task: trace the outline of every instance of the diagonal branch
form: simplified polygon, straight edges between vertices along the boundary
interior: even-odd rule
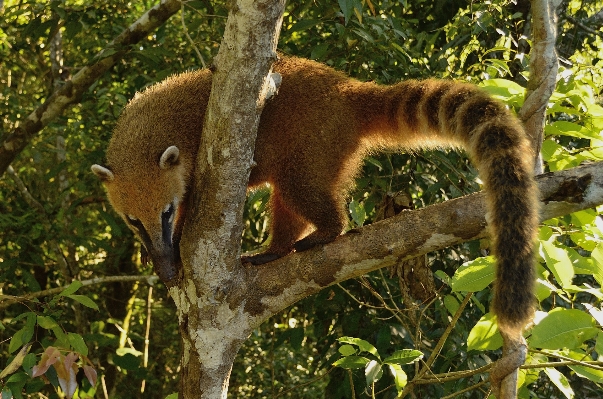
[[[155,29],[161,25],[181,8],[181,0],[162,0],[161,2],[149,10],[141,17],[112,41],[105,49],[98,54],[90,65],[85,66],[67,82],[59,88],[42,104],[36,109],[0,143],[0,177],[12,162],[41,130],[53,120],[62,114],[65,109],[71,104],[78,102],[83,93],[101,76],[115,64],[124,54],[128,52],[131,45],[137,43]]]
[[[404,211],[396,216],[350,232],[331,243],[311,250],[294,254],[260,266],[247,266],[245,270],[248,287],[239,294],[247,297],[245,310],[254,315],[258,325],[268,316],[284,309],[297,301],[326,287],[380,268],[393,265],[400,261],[487,235],[486,225],[484,193],[478,193],[413,211]],[[567,170],[538,176],[538,182],[542,200],[541,220],[545,220],[603,204],[603,161]]]

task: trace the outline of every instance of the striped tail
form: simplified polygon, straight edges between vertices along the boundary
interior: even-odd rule
[[[520,122],[504,105],[473,85],[435,80],[407,81],[388,87],[368,84],[365,100],[369,103],[379,98],[380,119],[372,125],[381,127],[380,137],[385,145],[395,145],[411,149],[423,147],[452,145],[464,148],[479,171],[487,196],[488,222],[493,242],[493,252],[497,260],[495,290],[493,309],[498,318],[499,326],[510,334],[519,333],[533,316],[535,300],[534,244],[538,225],[538,190],[533,177],[534,154],[527,136]]]

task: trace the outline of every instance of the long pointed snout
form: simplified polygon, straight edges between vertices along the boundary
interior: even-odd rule
[[[180,259],[177,253],[174,249],[172,245],[168,246],[163,246],[163,248],[158,250],[154,248],[149,249],[148,253],[153,264],[154,270],[160,279],[169,287],[174,286],[178,281],[180,265]]]

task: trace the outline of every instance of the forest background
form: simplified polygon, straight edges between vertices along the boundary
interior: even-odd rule
[[[101,75],[75,102],[37,134],[0,180],[0,381],[4,397],[64,397],[65,382],[77,382],[75,397],[163,398],[177,391],[180,350],[175,308],[165,288],[139,260],[140,245],[109,206],[98,181],[90,172],[90,164],[101,163],[113,126],[126,102],[138,91],[174,73],[207,66],[219,48],[227,12],[224,2],[189,1],[167,22],[125,50],[117,63]],[[233,397],[268,398],[279,397],[308,398],[395,397],[402,382],[386,366],[373,376],[367,366],[379,353],[382,359],[403,348],[429,354],[461,305],[465,306],[430,371],[438,375],[454,370],[479,369],[500,356],[500,336],[488,333],[493,325],[488,309],[492,291],[476,283],[492,263],[488,257],[468,263],[486,252],[487,240],[471,242],[419,258],[433,270],[436,286],[411,295],[398,270],[382,270],[323,290],[267,321],[247,340],[233,367],[229,391]],[[530,48],[529,2],[406,1],[291,1],[286,11],[278,48],[282,53],[319,60],[356,78],[390,84],[403,79],[436,77],[477,83],[516,110],[522,105]],[[544,222],[540,234],[538,298],[540,302],[537,326],[531,337],[528,363],[539,367],[522,369],[520,397],[599,397],[603,380],[602,366],[586,367],[603,352],[602,334],[603,224],[599,210],[593,209]],[[108,44],[155,3],[151,2],[6,1],[0,5],[0,109],[2,142],[35,109],[86,65],[121,52]],[[603,5],[598,1],[570,1],[559,4],[557,49],[560,62],[557,88],[550,101],[542,153],[547,172],[603,159],[603,111],[600,98],[603,87]],[[421,207],[480,190],[476,172],[463,155],[449,150],[405,154],[379,154],[369,157],[350,199],[350,229],[385,217],[388,200],[407,202],[407,207]],[[415,387],[415,397],[444,397],[467,388],[464,397],[484,397],[487,390],[482,373],[472,373]],[[255,249],[266,240],[268,190],[258,190],[248,196],[243,250]],[[53,365],[43,378],[31,376],[47,348],[59,348],[62,356],[76,352],[78,377],[72,381]],[[341,359],[351,356],[361,359],[359,368],[346,368]],[[403,367],[411,380],[417,363]],[[99,374],[94,386],[84,377]],[[560,360],[559,368],[545,367]],[[476,294],[464,302],[468,291]]]

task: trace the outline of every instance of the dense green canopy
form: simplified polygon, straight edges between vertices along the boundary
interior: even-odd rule
[[[90,171],[90,164],[101,163],[114,125],[125,104],[138,91],[175,73],[208,66],[218,49],[227,13],[224,1],[187,1],[164,25],[119,47],[111,42],[155,4],[151,1],[0,0],[0,144],[26,124],[26,118],[60,90],[68,90],[77,73],[113,56],[117,62],[96,77],[71,104],[35,133],[0,178],[0,366],[2,397],[36,397],[38,391],[51,398],[69,389],[69,367],[61,369],[70,352],[78,354],[77,396],[88,397],[133,398],[164,398],[177,390],[180,350],[175,308],[162,283],[144,278],[153,270],[139,261],[140,244],[109,206],[99,182]],[[394,398],[403,382],[395,367],[402,368],[410,380],[415,374],[414,355],[400,350],[417,350],[427,359],[468,292],[475,291],[430,370],[441,380],[414,388],[418,397],[446,397],[471,386],[465,397],[486,397],[485,374],[476,373],[444,380],[445,373],[479,368],[500,357],[500,337],[489,333],[494,321],[488,310],[490,287],[471,285],[491,271],[490,257],[467,263],[453,279],[458,266],[487,252],[488,241],[477,241],[426,256],[417,264],[428,263],[435,276],[435,286],[422,293],[408,287],[401,278],[402,268],[381,271],[329,288],[270,319],[247,340],[232,370],[229,393],[234,397],[348,398],[365,397]],[[301,0],[288,3],[278,48],[282,53],[318,60],[361,80],[393,83],[403,79],[435,77],[478,83],[517,111],[522,105],[530,52],[530,5],[528,1],[510,2],[351,0]],[[601,306],[603,271],[603,221],[598,208],[545,222],[541,229],[538,275],[539,323],[532,331],[528,363],[599,359],[603,346]],[[603,13],[600,2],[571,0],[559,6],[557,50],[561,64],[556,91],[549,102],[542,155],[548,172],[603,159]],[[350,198],[350,229],[384,218],[387,199],[404,197],[411,207],[421,207],[480,190],[477,174],[465,157],[457,152],[432,151],[412,154],[372,154]],[[523,370],[520,376],[521,398],[572,397],[595,397],[603,384],[603,369],[589,369],[582,365]],[[243,251],[255,249],[267,239],[266,189],[249,193]],[[365,365],[377,359],[408,357],[409,365],[383,366],[382,375]],[[50,366],[44,378],[31,376],[33,366]],[[70,285],[61,295],[46,290]],[[76,282],[98,279],[83,287]],[[61,359],[50,367],[53,355]]]

